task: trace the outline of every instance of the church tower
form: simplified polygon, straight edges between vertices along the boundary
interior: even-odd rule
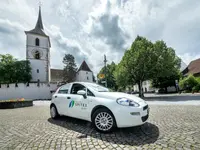
[[[35,28],[29,31],[25,31],[26,37],[26,59],[30,61],[30,63],[32,71],[32,82],[50,82],[50,49],[51,45],[49,36],[45,34],[42,21],[41,11],[41,7],[39,7],[39,11],[37,23],[36,22]]]

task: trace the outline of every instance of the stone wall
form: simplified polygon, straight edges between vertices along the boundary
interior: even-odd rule
[[[76,77],[76,81],[83,82],[93,82],[93,73],[88,71],[84,71],[82,70],[78,72],[77,71]]]
[[[16,99],[17,98],[31,99],[35,100],[36,99],[51,99],[52,94],[51,91],[55,90],[57,88],[57,84],[55,83],[48,84],[46,83],[39,83],[41,84],[35,83],[29,83],[29,85],[22,83],[18,83],[17,85],[15,84],[1,84],[0,87],[0,100]]]

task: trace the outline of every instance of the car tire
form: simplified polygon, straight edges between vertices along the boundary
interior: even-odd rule
[[[112,113],[108,109],[104,108],[101,108],[97,110],[93,113],[92,118],[92,123],[96,130],[100,132],[107,133],[108,133],[114,130],[116,126],[116,122],[114,117]]]
[[[59,115],[57,109],[55,105],[52,105],[50,108],[50,114],[52,119],[54,119],[58,118]]]

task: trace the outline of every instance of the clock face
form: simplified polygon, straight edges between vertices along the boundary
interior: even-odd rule
[[[41,50],[37,49],[33,49],[31,53],[32,53],[33,58],[39,59],[43,56],[43,52]]]

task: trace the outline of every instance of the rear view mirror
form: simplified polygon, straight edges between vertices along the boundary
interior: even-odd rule
[[[80,95],[85,95],[87,93],[83,90],[80,90],[76,93]]]
[[[77,93],[77,94],[82,95],[83,95],[84,98],[86,98],[86,92],[83,90],[79,90]]]

